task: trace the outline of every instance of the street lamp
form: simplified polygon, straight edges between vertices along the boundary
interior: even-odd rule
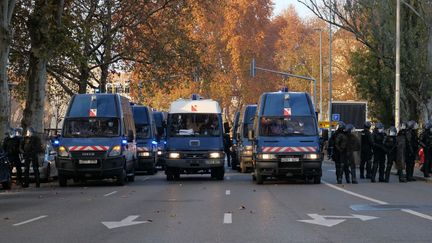
[[[398,130],[399,129],[400,119],[400,0],[397,0],[396,15],[396,60],[395,67],[396,65],[395,76],[395,126]]]
[[[322,76],[323,72],[322,57],[322,34],[323,30],[320,28],[318,28],[313,30],[318,31],[319,31],[320,41],[320,94],[319,113],[319,120],[323,120],[323,116],[322,111],[323,113],[322,100],[322,96],[323,98],[322,91]]]

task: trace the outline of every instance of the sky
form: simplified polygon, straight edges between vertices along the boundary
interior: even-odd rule
[[[284,9],[288,8],[289,5],[292,4],[294,5],[300,17],[304,18],[313,16],[312,12],[306,7],[301,3],[300,3],[296,0],[273,0],[274,4],[274,11],[273,15],[275,16],[283,12]]]

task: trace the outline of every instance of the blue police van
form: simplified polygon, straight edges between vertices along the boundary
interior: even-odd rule
[[[64,122],[61,135],[56,142],[58,152],[56,158],[56,166],[58,170],[58,179],[60,187],[66,186],[69,178],[75,181],[94,179],[115,178],[118,185],[124,185],[126,180],[133,181],[135,177],[134,166],[136,158],[135,126],[131,109],[128,99],[117,94],[78,94],[73,96],[67,111]]]
[[[306,180],[313,180],[314,184],[319,184],[321,180],[322,170],[322,161],[323,157],[320,150],[320,140],[318,131],[317,118],[312,101],[308,93],[300,92],[289,92],[285,89],[280,92],[273,92],[263,93],[260,97],[257,109],[257,114],[254,121],[254,129],[249,131],[248,137],[252,141],[254,148],[254,171],[253,178],[257,184],[261,184],[269,177],[300,177]]]
[[[247,172],[248,170],[253,168],[252,157],[253,150],[252,143],[248,138],[249,130],[253,130],[253,123],[255,115],[257,109],[257,105],[246,105],[241,111],[240,115],[240,119],[237,132],[237,149],[238,153],[237,153],[239,164],[239,171],[243,173]]]
[[[162,169],[165,170],[165,160],[164,155],[165,157],[166,143],[166,129],[165,131],[166,125],[166,112],[158,111],[154,111],[153,114],[154,120],[156,125],[157,135],[159,139],[159,140],[157,148],[157,160],[156,165]]]
[[[138,162],[135,168],[136,172],[146,172],[151,175],[156,174],[157,151],[158,139],[157,135],[156,124],[153,117],[153,112],[149,107],[145,106],[137,105],[133,105],[132,108],[136,132],[136,141],[137,147],[136,149]]]
[[[176,180],[180,178],[180,174],[206,174],[210,173],[212,178],[223,180],[225,171],[224,168],[224,160],[223,131],[221,111],[219,104],[215,101],[208,99],[203,99],[197,95],[192,95],[191,99],[180,99],[172,103],[169,110],[167,124],[166,169],[165,171],[167,180]]]

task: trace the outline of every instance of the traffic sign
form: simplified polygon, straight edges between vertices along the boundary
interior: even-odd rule
[[[334,114],[332,114],[332,121],[340,121],[340,114],[336,113]]]

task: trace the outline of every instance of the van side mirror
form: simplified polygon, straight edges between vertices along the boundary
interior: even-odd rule
[[[128,143],[129,142],[133,142],[134,138],[135,140],[134,134],[132,130],[129,130],[127,136]]]
[[[252,141],[253,139],[254,141],[254,130],[248,130],[248,140]]]
[[[328,129],[324,129],[323,128],[321,137],[323,141],[328,141],[329,137],[329,133]]]

